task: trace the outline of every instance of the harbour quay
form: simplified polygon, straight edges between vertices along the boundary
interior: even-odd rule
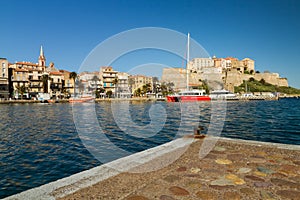
[[[185,199],[287,199],[298,199],[300,192],[300,146],[233,139],[208,136],[201,139],[186,136],[165,144],[103,165],[39,187],[17,194],[5,199],[58,199],[62,200],[81,199],[112,199],[137,200],[157,199],[162,200]],[[174,159],[174,157],[179,157],[166,166],[152,171],[146,171],[166,161]],[[205,152],[205,148],[212,149],[206,154],[200,155],[199,152]]]

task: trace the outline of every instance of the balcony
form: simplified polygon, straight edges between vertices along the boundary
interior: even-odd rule
[[[29,87],[32,88],[41,88],[42,86],[42,84],[30,84]]]
[[[105,78],[117,78],[117,77],[116,73],[112,73],[114,74],[103,74],[102,77]]]
[[[41,77],[40,76],[38,77],[33,77],[29,76],[28,80],[31,81],[41,81]]]
[[[52,83],[50,86],[50,89],[55,90],[61,90],[62,88],[62,84],[60,83],[61,84],[56,83]]]

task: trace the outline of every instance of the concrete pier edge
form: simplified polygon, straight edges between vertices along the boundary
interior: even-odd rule
[[[93,168],[91,169],[74,174],[68,177],[63,178],[35,188],[30,189],[20,193],[4,198],[6,200],[41,199],[49,199],[51,200],[71,194],[83,188],[91,186],[97,183],[114,176],[126,171],[128,171],[132,168],[150,161],[156,158],[165,154],[173,151],[177,149],[185,147],[191,144],[194,140],[193,138],[189,138],[183,137],[153,148],[125,157],[116,160]],[[251,145],[260,146],[267,146],[280,149],[286,149],[300,151],[300,145],[294,145],[274,143],[255,141],[238,139],[219,137],[215,137],[209,136],[204,139],[209,140],[215,140],[226,141],[234,143]]]

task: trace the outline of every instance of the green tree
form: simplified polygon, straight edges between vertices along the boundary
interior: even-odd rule
[[[134,95],[134,96],[139,97],[140,97],[142,92],[140,88],[139,88],[135,90]]]
[[[74,96],[75,94],[75,81],[77,78],[77,73],[75,72],[71,72],[69,76],[69,78],[73,80],[74,86]]]
[[[249,82],[254,82],[255,80],[252,76],[250,79],[249,77]]]
[[[153,77],[152,80],[153,85],[152,86],[154,91],[152,91],[156,94],[158,91],[157,92],[159,84],[159,80],[158,77]]]
[[[169,95],[168,94],[168,89],[166,84],[164,83],[162,83],[160,88],[163,96]]]
[[[148,84],[143,85],[141,91],[141,92],[144,96],[145,94],[151,92],[151,84],[147,83]]]
[[[43,85],[43,91],[44,93],[48,93],[48,82],[49,78],[48,74],[43,74],[42,76],[42,80],[41,78]]]
[[[266,81],[262,78],[259,82],[263,85],[267,84],[266,83]]]
[[[106,93],[106,94],[110,99],[113,93],[111,90],[108,90]]]
[[[28,89],[28,88],[23,85],[21,86],[17,85],[19,86],[16,86],[17,92],[21,95],[21,99],[23,99],[24,92],[25,93],[26,93]]]
[[[80,79],[79,82],[78,80],[76,84],[78,87],[80,93],[81,91],[81,94],[84,90],[84,85],[81,81]]]
[[[98,88],[97,82],[101,79],[97,78],[99,77],[95,75],[94,77],[93,75],[92,81],[94,82],[95,88],[93,89],[97,90]]]
[[[100,98],[101,94],[101,93],[105,93],[105,89],[103,88],[98,88],[95,92],[95,94],[96,98]]]
[[[119,81],[117,77],[112,81],[112,82],[115,87],[115,97],[117,97],[118,89],[118,83]]]
[[[205,81],[202,81],[202,87],[201,85],[200,89],[204,89],[206,94],[209,94],[209,89],[210,91],[209,86],[207,80],[203,80]]]

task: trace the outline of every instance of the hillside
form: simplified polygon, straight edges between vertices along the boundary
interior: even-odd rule
[[[285,87],[281,86],[279,87],[268,83],[263,80],[265,79],[262,79],[259,81],[252,78],[251,77],[248,81],[244,81],[240,86],[234,88],[235,93],[241,93],[245,92],[247,86],[248,93],[249,92],[276,92],[288,94],[300,94],[300,89],[298,89],[291,87]]]

